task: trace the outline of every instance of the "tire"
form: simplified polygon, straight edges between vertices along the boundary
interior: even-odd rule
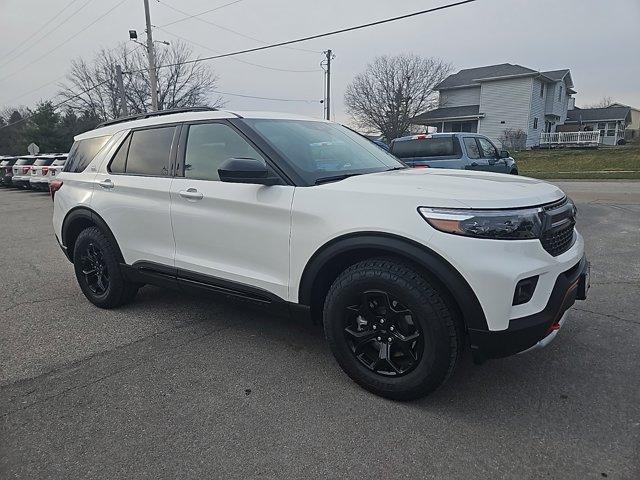
[[[519,174],[517,169],[512,169],[509,173],[513,175],[517,175]]]
[[[461,335],[458,331],[454,310],[448,307],[439,291],[413,267],[393,259],[375,258],[357,263],[342,272],[331,286],[325,301],[323,315],[325,333],[331,349],[339,365],[354,381],[367,390],[384,397],[396,400],[409,400],[422,397],[434,391],[450,377],[455,367],[461,348]]]
[[[88,300],[98,307],[107,309],[117,307],[132,301],[138,291],[139,285],[126,281],[122,274],[115,248],[101,230],[96,227],[89,227],[79,233],[74,246],[74,269],[79,286]]]

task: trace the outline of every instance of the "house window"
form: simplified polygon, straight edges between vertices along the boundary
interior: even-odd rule
[[[598,129],[602,130],[606,128],[606,124],[603,122],[599,123],[598,124]]]
[[[561,101],[562,97],[563,88],[561,84],[559,87],[558,101]]]
[[[541,82],[540,93],[540,97],[542,98],[544,97],[544,93],[545,87],[544,83]]]
[[[533,128],[535,130],[539,129],[538,128],[538,118],[536,117],[534,117]]]
[[[610,129],[606,131],[606,136],[610,137],[615,135],[615,130],[611,129]]]

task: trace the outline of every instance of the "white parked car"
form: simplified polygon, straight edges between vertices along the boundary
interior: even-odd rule
[[[365,138],[335,123],[284,114],[218,111],[191,111],[179,113],[163,112],[110,123],[76,137],[64,170],[51,184],[54,206],[53,224],[56,237],[74,267],[79,286],[90,301],[102,308],[114,308],[132,299],[141,285],[148,283],[243,298],[275,310],[303,314],[322,321],[330,347],[343,370],[364,388],[391,399],[411,399],[430,393],[450,376],[463,349],[470,348],[476,361],[510,355],[547,344],[556,334],[574,300],[586,298],[589,272],[582,238],[574,227],[576,208],[560,189],[543,181],[494,173],[432,169],[412,169]]]
[[[50,178],[55,175],[54,169],[61,169],[66,161],[66,154],[47,154],[43,155],[38,155],[37,159],[32,166],[30,170],[30,188],[37,190],[48,191]]]

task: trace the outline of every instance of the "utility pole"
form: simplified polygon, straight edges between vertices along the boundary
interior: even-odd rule
[[[123,81],[122,70],[120,65],[116,65],[116,77],[119,94],[120,100],[120,116],[127,116],[128,112],[126,103],[125,96]]]
[[[325,79],[326,77],[325,85],[326,89],[325,94],[325,98],[324,102],[325,108],[325,119],[330,121],[331,105],[330,93],[331,67],[331,60],[336,57],[333,54],[331,49],[324,52],[326,59],[321,63],[325,68]]]
[[[147,39],[147,48],[149,64],[149,74],[151,91],[152,111],[158,111],[158,99],[156,70],[154,48],[152,34],[152,27],[150,17],[149,0],[144,0],[145,15]]]

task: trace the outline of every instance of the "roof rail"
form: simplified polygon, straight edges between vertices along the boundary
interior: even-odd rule
[[[96,128],[135,120],[144,119],[157,116],[167,115],[177,113],[181,113],[199,111],[215,111],[219,109],[205,106],[196,106],[192,107],[187,107],[163,110],[152,112],[148,112],[121,117],[100,123]]]

